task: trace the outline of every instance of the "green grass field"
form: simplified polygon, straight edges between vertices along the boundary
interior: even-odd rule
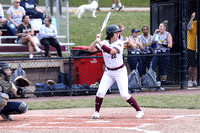
[[[126,1],[121,1],[124,6],[125,4],[125,7],[145,7],[150,5],[149,2],[151,0],[124,0]],[[87,4],[88,2],[88,0],[69,0],[69,6],[73,7],[77,7],[83,4]],[[112,0],[99,0],[99,5],[102,7],[111,7],[112,3]],[[11,3],[11,1],[9,0],[1,0],[1,4],[5,4],[10,5]],[[39,6],[45,6],[45,0],[40,0]],[[61,0],[62,4],[62,5],[66,5],[66,0],[64,2]],[[55,4],[54,5],[55,7]]]
[[[69,35],[70,42],[72,42],[76,44],[76,46],[85,45],[89,45],[95,40],[96,34],[98,34],[100,32],[102,24],[106,16],[107,12],[97,12],[96,15],[97,17],[92,19],[91,14],[87,13],[83,14],[82,18],[80,19],[79,19],[72,13],[69,14],[69,31],[70,37]],[[130,36],[132,27],[133,28],[136,28],[141,29],[141,27],[145,25],[150,26],[150,12],[140,11],[136,11],[138,12],[112,12],[112,13],[107,25],[114,24],[118,25],[119,24],[123,24],[125,27],[125,32],[123,36]],[[61,19],[60,24],[60,34],[65,35],[66,35],[66,19]],[[106,38],[105,37],[105,30],[104,30],[102,39]]]
[[[197,95],[169,95],[141,96],[134,96],[140,106],[140,107],[151,108],[163,108],[182,109],[200,109],[200,105],[198,104],[200,101],[200,96],[199,94]],[[33,102],[28,102],[29,108],[31,110],[50,109],[55,109],[72,108],[76,108],[93,107],[94,109],[94,105],[95,95],[93,99],[83,99],[67,100],[53,101]],[[104,98],[104,100],[102,106],[103,107],[129,107],[131,106],[120,97],[115,97],[113,98]]]

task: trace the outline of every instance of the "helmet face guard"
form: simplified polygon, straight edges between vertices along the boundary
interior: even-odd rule
[[[116,32],[120,32],[121,31],[117,25],[110,25],[106,28],[106,32],[107,38],[110,38],[114,36],[114,34],[112,33]]]
[[[8,82],[10,79],[10,75],[7,75],[4,70],[7,69],[11,69],[10,65],[6,62],[0,62],[0,72],[1,76],[3,76]]]

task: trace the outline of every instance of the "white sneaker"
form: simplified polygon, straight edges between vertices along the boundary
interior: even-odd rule
[[[92,117],[92,119],[99,119],[100,117],[99,113],[96,111],[95,111]]]
[[[194,87],[197,87],[197,81],[193,81],[193,83],[192,83]]]
[[[1,118],[2,117],[4,121],[10,121],[8,120],[13,121],[13,118],[9,115],[1,114]]]
[[[192,80],[189,80],[188,83],[188,87],[192,87],[193,85],[193,84]]]
[[[137,113],[135,117],[138,118],[142,118],[144,114],[144,113],[143,109],[142,111],[137,111]]]

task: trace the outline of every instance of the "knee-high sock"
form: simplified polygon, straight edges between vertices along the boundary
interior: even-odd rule
[[[103,98],[100,98],[96,96],[95,103],[95,111],[99,112],[99,111],[101,107],[102,101],[103,103]]]
[[[127,100],[127,101],[130,105],[136,109],[136,111],[141,111],[141,110],[137,103],[135,99],[131,96],[130,99]]]

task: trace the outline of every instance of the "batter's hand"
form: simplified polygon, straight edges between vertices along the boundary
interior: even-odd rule
[[[96,37],[96,41],[99,45],[100,43],[102,34],[97,34]]]

